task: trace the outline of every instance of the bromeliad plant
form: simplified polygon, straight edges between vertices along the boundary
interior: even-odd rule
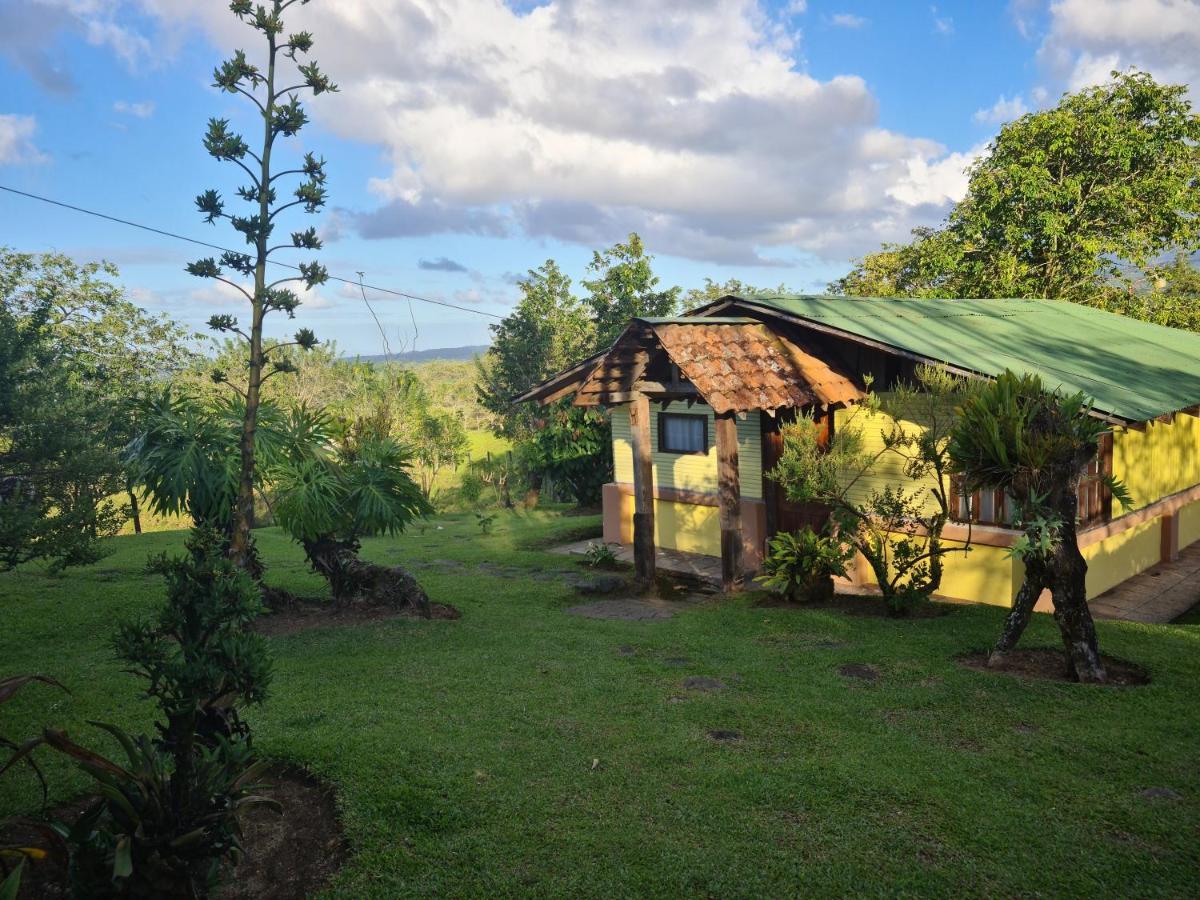
[[[1080,681],[1101,682],[1107,680],[1086,595],[1087,564],[1079,549],[1077,537],[1078,489],[1083,469],[1097,455],[1102,435],[1111,427],[1091,414],[1091,407],[1082,394],[1066,395],[1059,391],[1047,391],[1039,377],[1006,372],[965,403],[950,443],[950,454],[968,489],[998,489],[1012,497],[1017,511],[1016,525],[1024,531],[1013,551],[1025,564],[1025,577],[1003,631],[989,659],[994,665],[1015,647],[1043,590],[1049,588],[1066,653],[1069,674]],[[1107,475],[1104,479],[1113,496],[1128,508],[1132,503],[1124,485]]]
[[[763,574],[756,579],[765,587],[795,603],[818,603],[832,599],[834,592],[833,578],[845,575],[847,566],[854,554],[853,547],[835,535],[825,531],[819,533],[806,526],[799,532],[780,532],[769,542],[767,555],[763,562]]]

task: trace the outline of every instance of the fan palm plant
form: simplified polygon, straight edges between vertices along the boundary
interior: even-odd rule
[[[412,457],[408,449],[389,437],[371,436],[339,444],[328,452],[280,466],[274,474],[275,514],[278,521],[303,547],[312,568],[328,580],[335,602],[345,603],[364,596],[415,606],[428,614],[428,598],[411,577],[400,568],[386,569],[358,559],[363,536],[400,533],[415,519],[433,511],[419,486],[410,475]]]
[[[302,406],[286,411],[265,402],[260,410],[256,470],[257,490],[269,500],[276,521],[303,547],[312,569],[329,581],[335,601],[342,604],[364,597],[429,611],[429,599],[404,569],[374,566],[357,558],[363,536],[401,533],[414,518],[431,513],[430,505],[411,475],[412,453],[376,428],[348,428],[350,436],[334,442],[335,424],[324,414]],[[239,398],[222,398],[209,405],[192,395],[167,389],[147,403],[141,413],[144,428],[127,450],[135,475],[145,487],[152,509],[163,514],[188,514],[199,525],[216,528],[229,537],[238,476],[238,448],[242,417]]]

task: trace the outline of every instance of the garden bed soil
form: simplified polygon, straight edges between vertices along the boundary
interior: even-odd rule
[[[386,605],[355,604],[347,606],[339,606],[327,601],[302,602],[262,615],[255,620],[253,627],[256,632],[268,636],[287,635],[318,628],[352,626],[398,618],[424,618],[417,610]],[[432,603],[431,607],[432,619],[457,619],[461,617],[461,612],[449,604]]]
[[[881,596],[873,594],[838,594],[828,601],[804,603],[796,603],[779,594],[763,592],[755,599],[754,606],[760,608],[776,608],[800,610],[829,610],[841,612],[847,615],[880,618],[891,618],[901,621],[908,619],[930,619],[950,614],[956,610],[953,605],[934,602],[923,603],[911,608],[905,616],[894,616]]]
[[[990,652],[978,651],[959,657],[959,663],[965,667],[978,671],[1077,684],[1068,674],[1064,653],[1060,649],[1046,648],[1014,649],[1006,653],[1003,661],[994,666],[987,665]],[[1146,670],[1134,663],[1107,655],[1100,654],[1109,679],[1098,686],[1128,687],[1148,684],[1151,679]]]
[[[227,868],[222,884],[212,895],[219,900],[286,900],[308,896],[320,890],[345,862],[349,854],[331,789],[305,772],[289,767],[279,767],[268,773],[262,795],[280,802],[282,814],[260,807],[249,812],[243,821],[245,860],[235,869]],[[64,867],[47,861],[26,866],[17,900],[58,900],[69,897]],[[48,811],[47,818],[69,820],[82,813],[92,801],[87,796]],[[36,832],[28,835],[15,835],[38,843]]]

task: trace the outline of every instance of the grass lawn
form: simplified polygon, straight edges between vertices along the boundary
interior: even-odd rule
[[[461,608],[461,621],[400,620],[272,638],[277,670],[269,701],[250,715],[261,752],[304,765],[336,785],[354,855],[328,893],[329,897],[710,895],[723,897],[838,894],[1198,896],[1200,883],[1200,627],[1098,623],[1103,650],[1144,664],[1155,680],[1149,686],[1122,690],[1030,681],[961,669],[954,655],[987,646],[999,631],[1003,610],[965,606],[944,617],[899,623],[827,612],[753,608],[747,597],[692,606],[665,622],[598,621],[564,614],[577,599],[559,578],[502,577],[493,564],[574,572],[574,562],[531,548],[599,520],[546,513],[503,513],[490,536],[480,536],[471,515],[440,519],[421,533],[367,543],[366,554],[382,562],[442,561],[417,573],[433,598]],[[142,573],[146,555],[180,547],[181,532],[115,538],[116,553],[94,566],[54,578],[32,569],[1,577],[0,672],[50,672],[70,685],[72,696],[33,686],[4,708],[1,733],[21,738],[52,722],[99,746],[105,741],[83,722],[90,717],[145,728],[149,712],[134,678],[119,672],[106,643],[116,621],[144,611],[161,595],[160,580]],[[281,533],[258,532],[272,582],[309,594],[322,589]],[[34,795],[24,776],[0,782],[0,810],[31,809]],[[46,757],[55,797],[65,800],[85,784],[63,764]],[[1051,620],[1038,616],[1024,644],[1054,646],[1059,638]],[[874,684],[845,678],[837,670],[845,663],[870,663],[882,673]],[[728,687],[708,693],[686,691],[682,681],[692,675],[717,678]],[[706,735],[715,728],[741,732],[741,741],[717,743]],[[1141,790],[1170,787],[1177,799],[1147,799]]]

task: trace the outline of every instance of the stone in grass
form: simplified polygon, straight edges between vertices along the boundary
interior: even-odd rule
[[[664,665],[672,667],[681,667],[689,665],[691,661],[686,657],[670,657],[663,660]]]
[[[879,673],[877,669],[871,665],[859,663],[848,663],[839,667],[838,672],[844,677],[869,682],[873,682],[877,681],[879,677]]]
[[[726,689],[725,684],[719,680],[704,676],[690,676],[684,680],[683,685],[684,689],[708,692]]]
[[[635,648],[629,645],[622,645],[616,648],[616,655],[624,657],[633,657],[637,652]]]
[[[1149,800],[1182,800],[1182,795],[1178,792],[1168,787],[1155,786],[1157,787],[1150,787],[1140,791],[1140,796]]]
[[[580,593],[585,595],[608,594],[623,589],[626,585],[625,579],[618,575],[606,574],[598,574],[588,577],[573,577],[568,580],[568,585]]]
[[[707,732],[707,736],[714,741],[719,742],[736,742],[742,740],[742,735],[739,731],[727,729],[715,729]]]
[[[611,600],[599,600],[567,608],[566,613],[594,619],[613,619],[633,621],[642,621],[667,619],[673,616],[672,612],[639,600],[629,599],[613,599]]]

